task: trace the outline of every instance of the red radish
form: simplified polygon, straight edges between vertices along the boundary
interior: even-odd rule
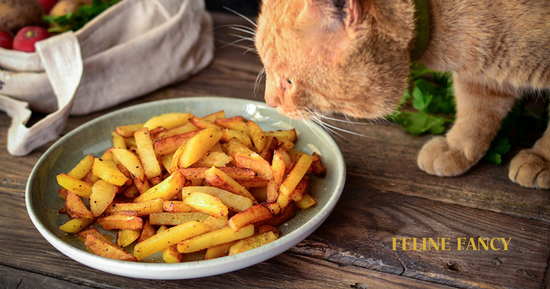
[[[49,13],[52,8],[58,1],[59,0],[36,0],[43,6],[46,13],[44,14],[49,14]]]
[[[21,29],[16,35],[13,42],[13,49],[28,52],[34,52],[35,48],[34,44],[38,41],[48,38],[50,35],[46,29],[38,26],[29,26]]]
[[[6,31],[0,30],[0,47],[8,49],[12,49],[13,38],[11,34],[10,33]]]

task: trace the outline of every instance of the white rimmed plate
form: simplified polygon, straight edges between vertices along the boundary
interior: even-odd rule
[[[238,270],[261,262],[284,252],[304,239],[320,226],[334,208],[343,190],[346,173],[342,155],[336,143],[324,130],[314,123],[292,120],[281,115],[264,103],[241,99],[217,97],[189,97],[151,102],[122,109],[97,118],[75,129],[63,137],[48,149],[35,166],[28,180],[26,192],[26,206],[32,222],[47,241],[64,254],[80,263],[99,270],[122,276],[151,279],[182,279],[209,276]],[[58,227],[69,220],[68,216],[57,213],[64,205],[57,192],[59,188],[56,179],[57,174],[69,172],[86,154],[99,156],[112,145],[111,131],[121,125],[143,122],[153,116],[171,112],[190,112],[198,116],[203,116],[223,109],[228,117],[240,115],[256,122],[265,130],[287,129],[293,127],[298,131],[297,149],[309,153],[316,152],[320,155],[327,170],[327,177],[313,179],[310,194],[317,200],[317,204],[307,210],[297,213],[296,217],[279,228],[282,234],[278,240],[256,249],[239,254],[216,259],[174,264],[161,263],[153,255],[144,262],[131,262],[108,259],[87,252],[85,247],[75,236],[61,231]]]

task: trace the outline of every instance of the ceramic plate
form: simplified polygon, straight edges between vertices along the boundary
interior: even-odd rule
[[[83,125],[67,134],[48,149],[35,166],[29,178],[26,191],[26,206],[32,221],[44,238],[65,255],[87,266],[110,273],[129,277],[153,279],[181,279],[202,277],[234,271],[261,262],[284,252],[304,239],[320,226],[336,205],[344,186],[346,173],[343,158],[338,147],[329,134],[312,122],[306,122],[291,120],[279,114],[264,103],[232,98],[210,97],[192,97],[152,102],[130,107],[104,115]],[[298,134],[297,149],[309,153],[316,152],[320,155],[327,170],[327,177],[313,179],[310,194],[317,200],[317,204],[307,210],[297,213],[296,217],[279,228],[282,234],[278,240],[256,249],[239,254],[216,259],[174,264],[161,263],[160,258],[153,255],[144,262],[131,262],[108,259],[88,253],[84,245],[73,235],[64,233],[58,227],[69,220],[68,216],[57,213],[64,205],[57,192],[59,187],[56,181],[56,175],[70,171],[86,154],[100,156],[112,143],[110,132],[120,125],[144,122],[150,117],[170,112],[190,112],[197,116],[203,116],[223,109],[228,117],[241,115],[256,122],[265,130],[296,128]]]

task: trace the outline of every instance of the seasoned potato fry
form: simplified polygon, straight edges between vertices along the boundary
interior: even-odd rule
[[[81,197],[70,191],[69,190],[66,197],[65,206],[68,214],[71,218],[76,219],[80,218],[95,219],[92,213],[86,206],[82,201]]]
[[[149,220],[152,225],[178,225],[190,221],[194,220],[195,221],[202,222],[207,219],[210,215],[200,212],[177,213],[164,212],[160,213],[151,213],[149,216]]]
[[[162,253],[163,261],[166,263],[178,263],[182,262],[183,259],[182,254],[177,251],[177,244],[174,244],[162,249]],[[166,228],[168,227],[163,225],[162,227],[161,225],[157,231],[157,234],[161,233],[169,228]]]
[[[87,154],[68,174],[68,175],[76,179],[81,179],[85,177],[91,170],[93,165],[94,159],[93,155]]]
[[[181,213],[185,213],[194,211],[194,209],[188,206],[182,201],[164,201],[163,204],[163,210],[164,212]]]
[[[194,117],[189,120],[193,124],[200,129],[212,128],[217,130],[221,130],[223,129],[221,126],[217,125],[210,121],[203,119],[205,118]]]
[[[300,201],[296,201],[295,204],[298,209],[303,210],[307,209],[312,206],[316,203],[316,200],[312,198],[309,194],[305,193]]]
[[[155,152],[158,156],[162,156],[174,153],[177,149],[188,141],[193,137],[201,131],[191,131],[186,133],[174,135],[159,139],[154,142],[153,147]]]
[[[312,164],[311,166],[314,174],[320,177],[324,178],[326,175],[326,168],[322,165],[320,157],[317,153],[314,152],[312,155]]]
[[[220,167],[218,169],[227,174],[231,178],[235,180],[251,180],[255,178],[256,173],[249,169],[244,168],[228,167]],[[205,166],[200,168],[183,168],[179,169],[184,176],[187,180],[200,179],[204,179],[206,176],[206,172],[210,167],[206,168]]]
[[[208,214],[212,216],[217,217],[227,216],[228,212],[227,206],[222,203],[220,199],[214,196],[205,193],[197,192],[191,192],[183,195],[183,202],[187,205],[193,208],[198,211]]]
[[[207,260],[213,259],[225,256],[227,256],[229,252],[229,250],[234,244],[238,242],[238,240],[235,241],[226,243],[213,246],[209,247],[206,251],[204,259]]]
[[[153,213],[163,212],[163,204],[164,200],[161,198],[157,198],[135,203],[113,203],[105,209],[105,213],[110,214],[116,214],[120,212],[128,211],[132,211],[136,212],[138,216],[146,216]]]
[[[233,130],[240,131],[249,135],[249,129],[245,118],[241,116],[238,116],[234,117],[221,119],[217,119],[213,122],[217,125]]]
[[[142,183],[145,178],[145,172],[140,160],[138,156],[131,152],[125,149],[113,149],[112,152],[116,158],[131,174],[134,178],[138,178]]]
[[[121,215],[115,214],[117,215],[111,215],[103,217],[97,219],[98,224],[102,226],[104,229],[109,230],[117,229],[117,230],[121,229],[134,230],[142,230],[143,226],[143,219],[137,216]]]
[[[312,162],[312,157],[306,154],[302,154],[294,167],[283,182],[280,187],[280,194],[285,194],[283,195],[289,196],[308,170]]]
[[[139,243],[147,239],[156,234],[156,228],[152,225],[151,224],[149,220],[146,220],[143,225],[140,236],[137,242],[138,243]]]
[[[207,152],[205,155],[191,166],[196,167],[213,167],[211,166],[220,167],[226,167],[227,164],[231,162],[232,158],[223,152]]]
[[[246,197],[250,199],[256,203],[256,201],[250,192],[222,171],[214,167],[213,167],[205,171],[205,180],[212,186],[225,190],[232,192],[232,193]]]
[[[145,240],[137,244],[134,248],[134,256],[139,260],[140,260],[165,248],[190,238],[203,234],[212,230],[209,226],[196,221],[189,221],[173,227],[156,234]]]
[[[236,231],[251,224],[259,223],[264,222],[274,217],[269,210],[261,204],[258,204],[243,211],[236,214],[229,219],[228,224],[229,227]]]
[[[210,216],[201,223],[203,223],[209,226],[214,230],[222,228],[226,226],[228,221],[228,217],[226,214],[225,216],[219,217]]]
[[[283,180],[286,169],[286,165],[284,157],[280,150],[275,150],[273,157],[272,164],[273,178],[269,182],[267,186],[267,197],[266,202],[274,202],[277,200],[279,193],[279,187]]]
[[[184,125],[172,128],[162,133],[157,137],[161,138],[165,138],[177,135],[188,133],[188,132],[197,131],[198,129],[196,126],[189,122]]]
[[[207,121],[208,122],[214,123],[216,119],[222,119],[226,118],[225,112],[222,110],[215,112],[211,114],[205,116],[200,119]]]
[[[140,236],[141,231],[139,230],[132,230],[122,229],[117,232],[117,245],[122,247],[126,247],[128,246],[139,238]]]
[[[177,168],[186,168],[193,164],[202,158],[205,153],[209,150],[220,140],[222,133],[214,128],[206,128],[193,137],[186,143],[184,144],[180,155],[176,155],[175,152],[173,162],[177,162]]]
[[[111,134],[113,141],[113,146],[114,148],[125,149],[127,148],[126,141],[125,143],[124,137],[123,137],[114,131],[112,131]]]
[[[121,260],[130,261],[137,261],[137,259],[131,254],[112,242],[100,233],[95,229],[89,229],[95,232],[86,234],[85,240],[85,244],[87,248],[95,254],[104,257]]]
[[[229,142],[232,138],[235,138],[241,143],[249,149],[251,150],[253,149],[253,145],[252,141],[247,133],[240,131],[229,129],[224,129],[226,130],[222,130],[222,135],[221,140],[225,142]]]
[[[266,136],[273,136],[281,140],[288,141],[294,143],[297,141],[297,134],[295,129],[290,129],[288,130],[269,131],[265,131]]]
[[[230,192],[216,187],[198,186],[191,186],[182,188],[182,196],[194,192],[199,192],[208,194],[216,197],[220,199],[223,204],[233,211],[238,212],[242,211],[247,209],[253,205],[252,199],[236,194]]]
[[[305,177],[301,179],[292,192],[289,197],[295,202],[302,200],[304,194],[306,194],[309,188],[310,182],[311,181],[307,178]]]
[[[90,219],[86,218],[75,218],[77,219],[72,219],[59,227],[62,231],[69,233],[75,234],[79,232],[93,224],[95,222],[95,218]]]
[[[272,160],[274,152],[277,148],[278,146],[278,142],[276,138],[272,136],[267,136],[266,139],[266,145],[264,149],[259,153],[261,157],[267,161],[268,163],[272,163]]]
[[[178,252],[183,253],[190,253],[200,251],[209,248],[209,247],[242,239],[253,235],[254,231],[254,225],[250,225],[245,227],[238,231],[234,231],[230,227],[226,227],[216,230],[185,240],[181,242],[177,245]]]
[[[229,251],[229,255],[233,255],[237,254],[254,249],[272,242],[278,239],[279,235],[271,231],[258,235],[256,235],[243,239],[239,241],[231,247]]]
[[[72,192],[82,197],[89,199],[92,192],[92,186],[88,183],[75,178],[70,176],[66,174],[58,174],[57,177],[57,181],[59,185],[67,190]]]
[[[267,139],[265,134],[263,130],[254,122],[248,119],[247,124],[250,132],[250,136],[254,144],[254,146],[257,152],[259,152],[263,151],[267,144]]]
[[[161,198],[165,200],[170,200],[179,193],[181,189],[185,184],[185,179],[182,174],[178,171],[173,174],[160,183],[152,187],[141,195],[134,199],[134,202],[141,202],[157,198]]]
[[[273,177],[273,173],[270,164],[264,159],[260,155],[244,146],[241,142],[234,138],[228,142],[227,149],[229,154],[233,159],[235,166],[239,167],[252,169],[253,171],[257,172],[259,176],[267,180],[269,180]]]
[[[143,128],[144,123],[136,123],[138,124],[133,124],[122,126],[120,126],[116,128],[116,132],[123,137],[128,138],[133,137],[134,133],[138,130],[142,128]]]
[[[92,187],[92,193],[90,196],[90,209],[93,215],[96,217],[102,214],[105,210],[112,202],[117,192],[119,187],[106,182],[102,180],[98,180]]]
[[[149,130],[145,127],[133,133],[136,140],[138,154],[145,171],[145,174],[149,180],[160,175],[161,173],[160,165],[156,157],[156,154],[153,148],[153,143],[151,138],[149,134]]]
[[[124,185],[129,179],[119,170],[114,162],[109,160],[105,160],[100,158],[95,158],[94,163],[92,168],[92,172],[97,176],[107,182],[115,185],[120,186]]]
[[[150,130],[154,129],[158,127],[162,127],[168,130],[176,127],[181,126],[186,124],[190,118],[195,117],[189,113],[167,113],[162,115],[161,115],[150,118],[143,126]]]

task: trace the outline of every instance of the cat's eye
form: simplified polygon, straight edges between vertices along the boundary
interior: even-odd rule
[[[293,85],[293,83],[291,79],[290,78],[286,78],[286,82],[291,85]]]

